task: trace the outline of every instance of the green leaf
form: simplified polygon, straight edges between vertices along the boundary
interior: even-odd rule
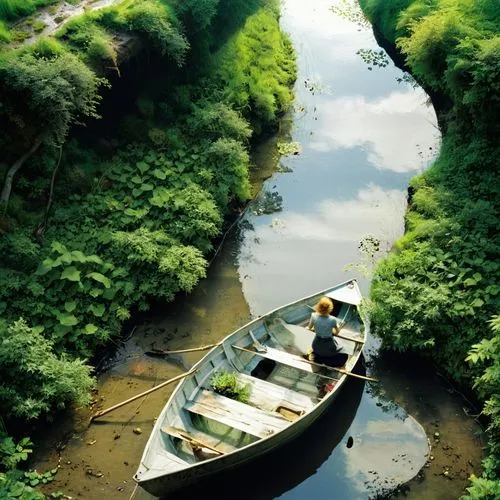
[[[468,278],[464,281],[464,285],[468,287],[470,286],[474,286],[476,284],[476,280],[473,278]]]
[[[86,257],[86,261],[89,262],[100,264],[103,262],[101,258],[99,256],[95,255],[91,255]]]
[[[106,287],[104,288],[110,288],[111,286],[111,282],[107,277],[100,273],[96,272],[91,272],[86,275],[86,276],[95,280],[101,283]]]
[[[143,180],[143,179],[136,175],[131,178],[131,181],[135,183],[136,184],[142,184]]]
[[[152,191],[154,189],[154,185],[153,185],[149,183],[145,183],[140,186],[140,188],[141,190],[146,191]]]
[[[166,172],[164,170],[156,168],[153,172],[154,177],[161,180],[165,180],[167,176]]]
[[[74,262],[75,261],[83,263],[87,260],[83,252],[79,251],[80,250],[76,250],[71,252],[71,256]]]
[[[476,298],[471,304],[472,307],[479,308],[483,306],[484,305],[484,301],[482,299],[478,298]]]
[[[149,165],[147,163],[143,162],[137,162],[136,165],[140,172],[143,174],[149,169]]]
[[[58,318],[61,325],[66,326],[73,326],[77,325],[79,321],[78,320],[74,315],[67,313],[63,313]]]
[[[102,317],[104,315],[105,311],[105,306],[102,304],[94,305],[93,303],[89,308],[89,309],[94,315],[98,317]]]
[[[98,329],[98,328],[96,325],[92,324],[87,324],[84,329],[84,332],[87,334],[91,334],[95,333]]]
[[[73,312],[76,308],[77,304],[75,301],[67,301],[64,306],[66,311],[69,313]]]
[[[51,249],[56,252],[63,254],[67,253],[67,248],[62,244],[56,241],[53,241],[51,245]]]
[[[35,273],[37,275],[44,275],[54,268],[54,262],[51,258],[47,258],[40,263]]]
[[[66,279],[70,281],[79,282],[80,280],[80,271],[74,266],[70,266],[66,268],[65,268],[62,273],[60,278],[62,279]]]

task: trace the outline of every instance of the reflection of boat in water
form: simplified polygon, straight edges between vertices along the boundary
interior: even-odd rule
[[[203,478],[241,465],[276,449],[310,428],[311,424],[320,417],[341,392],[361,355],[365,337],[365,331],[358,311],[361,295],[356,281],[351,280],[279,308],[249,323],[227,337],[195,365],[188,376],[177,387],[157,420],[134,478],[138,484],[152,494],[160,495],[198,482]],[[312,307],[324,294],[333,300],[336,315],[341,319],[343,331],[337,338],[349,356],[343,369],[332,368],[309,361],[302,357],[311,345],[312,333],[304,327],[310,316]],[[215,374],[230,373],[241,384],[248,388],[246,400],[238,401],[220,393],[211,383]],[[315,453],[316,441],[308,454]],[[338,424],[335,418],[334,433],[337,433]],[[337,413],[345,411],[336,407]],[[327,440],[321,435],[320,442]]]

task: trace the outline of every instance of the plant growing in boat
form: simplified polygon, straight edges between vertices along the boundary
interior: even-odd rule
[[[217,371],[212,378],[210,382],[211,388],[217,393],[243,403],[247,403],[249,399],[250,389],[249,385],[244,385],[239,382],[235,373],[224,371]]]

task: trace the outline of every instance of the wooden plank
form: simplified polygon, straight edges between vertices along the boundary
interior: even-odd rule
[[[205,417],[222,423],[228,426],[260,438],[264,438],[278,432],[290,424],[288,421],[280,415],[269,413],[245,404],[206,390],[201,390],[195,400],[187,403],[184,407],[187,411],[199,414]]]
[[[242,384],[251,384],[250,399],[250,403],[255,406],[267,411],[275,411],[280,406],[285,406],[294,409],[307,411],[311,409],[315,406],[315,402],[309,396],[279,385],[246,374],[238,373],[237,378]]]
[[[338,380],[337,378],[331,377],[318,372],[318,367],[314,366],[315,364],[307,361],[299,356],[276,349],[267,346],[266,354],[235,345],[233,345],[233,348],[239,350],[252,353],[259,356],[267,359],[271,359],[275,361],[308,373],[311,373],[317,376],[330,380]],[[327,367],[333,370],[337,371],[335,368]],[[323,365],[318,365],[319,367],[323,367]]]

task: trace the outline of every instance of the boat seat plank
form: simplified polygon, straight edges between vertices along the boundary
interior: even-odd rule
[[[283,351],[275,348],[268,347],[265,353],[254,351],[252,351],[254,354],[264,358],[273,360],[279,363],[295,368],[304,372],[311,373],[322,378],[333,380],[337,380],[337,378],[320,373],[319,368],[308,363],[300,356]],[[233,348],[247,351],[251,351],[251,349],[241,347],[234,344]],[[328,368],[321,368],[321,370],[325,370]],[[334,369],[330,372],[333,373]]]
[[[187,411],[199,414],[205,417],[219,422],[231,427],[260,438],[264,438],[278,432],[289,425],[289,421],[277,414],[273,414],[231,399],[208,390],[200,390],[198,394],[194,400],[187,403],[184,407]]]
[[[307,411],[311,409],[315,406],[315,402],[309,396],[279,385],[242,373],[238,373],[237,377],[240,382],[244,384],[250,384],[251,388],[249,398],[249,403],[267,411],[275,411],[280,406],[285,406],[294,409]]]

